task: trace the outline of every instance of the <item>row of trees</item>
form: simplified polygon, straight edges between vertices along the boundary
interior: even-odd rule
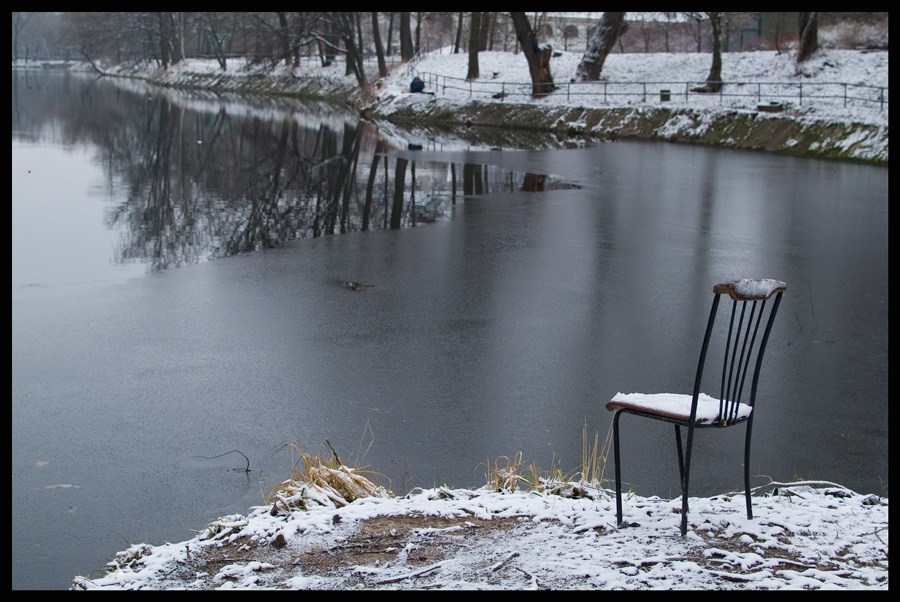
[[[294,66],[305,56],[318,56],[324,66],[330,64],[339,52],[345,55],[347,73],[355,76],[362,89],[369,86],[364,60],[369,53],[377,57],[379,77],[388,74],[386,55],[392,54],[397,36],[401,61],[409,61],[421,47],[422,28],[430,26],[444,32],[455,30],[455,52],[460,50],[466,14],[469,22],[469,79],[479,78],[478,52],[493,46],[499,13],[451,13],[402,13],[322,12],[197,12],[91,13],[58,13],[60,20],[59,35],[72,51],[94,64],[101,58],[117,62],[155,60],[164,68],[179,62],[189,55],[214,56],[224,70],[229,57],[237,55]],[[515,33],[516,51],[521,49],[528,63],[535,97],[553,92],[554,85],[550,67],[552,47],[541,42],[541,36],[525,12],[512,12],[507,14]],[[593,29],[575,76],[575,81],[595,81],[600,77],[605,59],[629,27],[625,12],[606,12]],[[712,33],[713,59],[706,85],[699,91],[716,92],[721,88],[721,31],[726,12],[684,13],[691,21],[708,23]],[[818,13],[799,13],[798,33],[799,39],[798,65],[817,49]],[[35,15],[50,14],[13,12],[13,61],[17,60],[20,35]],[[382,43],[381,31],[387,23],[386,44]],[[534,16],[538,22],[547,22],[545,12],[542,17]]]
[[[263,62],[294,64],[303,56],[317,55],[326,64],[338,54],[351,52],[374,53],[372,45],[380,47],[386,56],[399,51],[407,61],[420,47],[420,41],[436,32],[452,30],[455,13],[265,12],[99,12],[36,13],[12,12],[12,61],[40,56],[47,58],[88,58],[93,61],[106,60],[118,63],[131,61],[154,60],[163,65],[175,64],[187,56],[214,56],[222,62],[229,57],[240,56]],[[386,28],[385,45],[380,43]]]
[[[605,59],[628,28],[625,12],[605,12],[588,40],[587,48],[576,70],[575,82],[597,81],[600,77]],[[528,61],[533,87],[533,96],[538,97],[548,94],[554,89],[553,80],[549,65],[551,50],[548,46],[540,45],[525,13],[511,13],[519,42]],[[690,18],[696,21],[707,20],[711,26],[713,43],[712,62],[705,86],[694,91],[713,93],[720,92],[722,85],[721,32],[724,13],[720,12],[689,13]],[[817,50],[818,12],[800,12],[798,22],[800,42],[797,57],[797,66],[807,59]]]

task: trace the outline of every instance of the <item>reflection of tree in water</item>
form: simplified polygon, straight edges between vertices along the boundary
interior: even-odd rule
[[[63,145],[79,144],[86,140],[100,149],[98,155],[108,173],[109,190],[115,204],[107,216],[107,225],[123,231],[115,262],[147,262],[153,271],[277,245],[296,239],[378,228],[412,227],[442,218],[465,195],[522,189],[522,176],[484,165],[429,163],[391,155],[389,145],[371,126],[335,109],[288,100],[252,100],[236,104],[219,103],[216,110],[194,110],[142,87],[130,92],[117,85],[78,76],[13,73],[14,131],[48,132]]]
[[[145,115],[137,144],[119,173],[127,182],[127,197],[109,215],[109,225],[125,224],[127,233],[119,252],[119,261],[149,261],[154,271],[193,262],[205,257],[223,256],[278,245],[289,240],[368,229],[372,227],[402,227],[418,209],[418,221],[433,221],[447,211],[441,195],[415,200],[412,186],[406,183],[405,159],[394,159],[402,186],[396,188],[389,180],[387,146],[367,124],[328,121],[315,127],[303,127],[293,118],[236,118],[223,108],[214,116],[193,113],[161,101],[152,114]],[[366,175],[360,163],[360,154],[371,155]],[[384,188],[376,186],[379,166],[385,176]]]
[[[461,193],[456,190],[456,166],[422,163],[388,155],[388,144],[368,125],[360,122],[327,120],[312,128],[292,118],[246,118],[233,116],[223,107],[215,114],[195,113],[162,100],[140,120],[142,127],[127,154],[114,150],[110,154],[121,158],[119,176],[126,181],[128,192],[109,217],[109,225],[125,225],[118,261],[148,261],[154,271],[216,257],[276,246],[290,240],[376,228],[400,228],[430,222],[444,216]],[[488,192],[489,167],[464,164],[464,195]]]

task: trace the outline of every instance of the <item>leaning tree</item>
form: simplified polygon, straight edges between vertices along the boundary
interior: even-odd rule
[[[605,59],[613,48],[617,40],[624,34],[628,27],[625,18],[626,12],[604,12],[603,16],[591,35],[584,55],[576,70],[575,82],[598,81]]]

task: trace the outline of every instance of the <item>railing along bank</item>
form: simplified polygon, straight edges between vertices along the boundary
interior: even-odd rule
[[[813,83],[771,82],[723,82],[720,90],[713,93],[699,91],[709,82],[663,81],[633,82],[600,81],[596,82],[556,82],[553,95],[564,96],[568,102],[582,98],[601,99],[604,104],[619,102],[664,104],[671,102],[693,103],[706,99],[715,99],[721,104],[735,104],[738,99],[755,99],[757,105],[766,101],[774,105],[787,101],[795,101],[800,105],[808,104],[852,105],[887,110],[889,98],[888,87],[832,82]],[[470,98],[489,98],[501,100],[514,96],[532,97],[532,83],[510,82],[487,79],[469,80],[427,72],[415,72],[426,84],[426,91],[439,95],[464,93]]]

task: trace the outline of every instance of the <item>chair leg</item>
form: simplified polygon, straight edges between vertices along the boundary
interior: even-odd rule
[[[623,511],[621,495],[621,481],[619,435],[619,420],[621,412],[617,411],[614,415],[613,423],[614,441],[615,469],[616,498],[617,514],[617,524],[620,529],[623,525]]]
[[[749,474],[750,468],[750,448],[751,440],[752,416],[747,424],[745,438],[744,472],[745,496],[746,502],[747,516],[748,520],[752,520],[752,506]]]
[[[687,444],[684,459],[684,468],[682,478],[682,510],[681,533],[682,537],[686,535],[687,529],[689,506],[688,501],[689,479],[693,435],[693,426],[691,426],[688,431]]]
[[[678,424],[674,424],[675,432],[676,442],[678,457],[680,479],[683,483],[684,475],[684,464],[682,448],[682,444],[680,427]]]

